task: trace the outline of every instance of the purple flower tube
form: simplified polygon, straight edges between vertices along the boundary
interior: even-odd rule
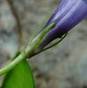
[[[66,33],[70,30],[76,25],[80,22],[85,18],[87,17],[87,0],[61,0],[60,3],[57,8],[54,12],[52,16],[50,18],[45,26],[46,27],[53,22],[57,23],[56,24],[56,27],[51,30],[43,41],[41,45],[42,48],[46,46],[48,44],[53,40],[59,37],[60,37]]]

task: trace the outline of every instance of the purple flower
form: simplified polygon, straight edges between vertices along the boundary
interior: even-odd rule
[[[48,34],[44,40],[41,45],[41,47],[44,47],[45,46],[53,40],[57,38],[62,36],[62,35],[66,33],[70,30],[76,25],[80,22],[85,18],[86,18],[87,14],[87,0],[61,0],[61,1],[57,8],[53,14],[50,18],[45,26],[46,27],[53,22],[57,23],[56,24],[56,27],[51,30]]]

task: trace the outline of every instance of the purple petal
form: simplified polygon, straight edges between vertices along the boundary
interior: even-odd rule
[[[57,24],[55,28],[50,31],[43,42],[41,46],[44,47],[45,46],[50,42],[56,38],[61,36],[67,32],[71,29],[81,21],[87,16],[87,0],[62,0],[60,5],[58,6],[60,6],[59,9],[54,12],[56,14],[53,14],[53,16],[48,23],[49,24],[52,22],[56,22],[56,24]]]
[[[70,10],[75,3],[76,0],[71,1],[73,0],[62,0],[57,8],[54,12],[53,14],[48,21],[46,25],[47,26],[52,22],[56,20],[58,20],[58,21]],[[70,7],[70,5],[71,5],[71,6]]]

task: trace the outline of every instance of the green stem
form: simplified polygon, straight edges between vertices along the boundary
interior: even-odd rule
[[[14,61],[12,61],[8,64],[2,68],[0,70],[0,75],[2,75],[6,73],[15,67],[18,63],[24,59],[27,59],[28,56],[30,58],[34,53],[34,52],[39,46],[43,40],[45,35],[47,35],[47,34],[51,29],[55,27],[55,23],[53,23],[51,24],[47,27],[36,37],[34,38],[36,39],[32,40],[33,41],[29,44],[28,45],[25,50],[18,55],[15,59],[12,60]]]
[[[0,75],[1,75],[8,72],[9,71],[21,61],[25,58],[25,55],[21,53],[17,58],[16,56],[16,60],[15,58],[12,62],[0,69]]]

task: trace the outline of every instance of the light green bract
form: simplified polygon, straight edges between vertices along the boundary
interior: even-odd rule
[[[34,51],[37,51],[39,46],[43,40],[44,38],[51,29],[55,27],[55,25],[57,24],[53,23],[51,24],[47,27],[38,35],[31,41],[32,42],[28,44],[26,48],[22,51],[21,52],[16,58],[15,56],[15,59],[8,64],[2,68],[0,70],[0,75],[1,75],[5,74],[11,70],[19,63],[23,60],[27,58],[28,57],[29,58],[33,56],[35,55],[33,54],[37,55],[35,54],[36,52]]]
[[[11,70],[8,72],[4,80],[3,84],[1,88],[35,88],[35,84],[33,78],[32,72],[31,68],[26,60],[21,61],[19,64],[18,64]]]
[[[6,74],[6,75],[1,88],[35,88],[35,82],[34,84],[33,74],[31,68],[28,63],[26,59],[36,55],[42,52],[43,51],[44,51],[56,45],[57,44],[58,44],[65,38],[66,34],[62,37],[56,42],[55,42],[51,45],[45,48],[40,49],[39,47],[42,42],[43,41],[45,37],[51,29],[55,27],[55,25],[57,24],[53,23],[51,24],[42,31],[29,43],[28,44],[26,48],[22,51],[17,54],[11,62],[2,68],[0,70],[0,75]]]

